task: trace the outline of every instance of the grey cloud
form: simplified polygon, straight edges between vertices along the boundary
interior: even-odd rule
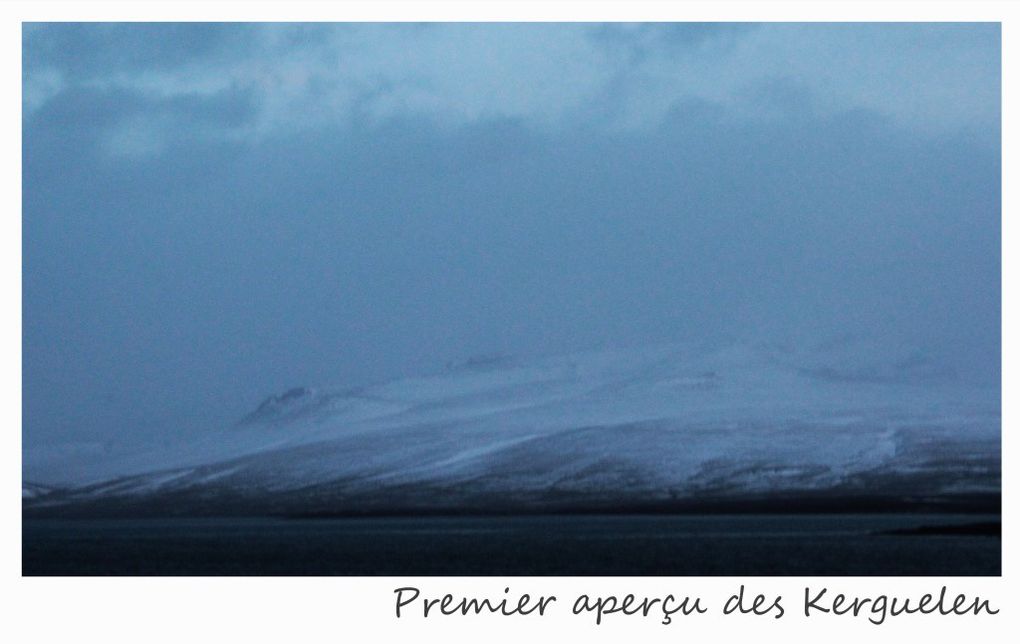
[[[439,24],[435,25],[45,25],[26,30],[26,112],[31,114],[66,92],[136,92],[157,100],[188,99],[244,89],[256,105],[248,137],[320,128],[363,118],[373,122],[419,116],[449,124],[517,117],[553,130],[577,125],[611,130],[655,127],[674,106],[701,100],[751,120],[763,115],[753,93],[764,86],[797,86],[809,97],[817,111],[872,110],[933,136],[967,130],[993,140],[998,127],[998,27],[994,25],[902,25],[706,24],[644,25]],[[774,101],[764,103],[765,116],[783,107]]]
[[[606,48],[613,55],[623,55],[632,64],[640,64],[656,54],[667,53],[674,55],[686,53],[692,55],[706,52],[709,48],[712,55],[724,55],[741,35],[751,30],[758,29],[759,25],[747,23],[638,23],[634,24],[610,24],[594,25],[589,28],[588,36],[596,45]]]
[[[146,128],[148,136],[155,138],[156,152],[170,145],[196,138],[221,138],[234,135],[253,122],[257,115],[257,96],[248,88],[232,87],[206,95],[186,94],[163,97],[122,89],[73,88],[62,92],[36,112],[25,117],[26,127],[38,134],[25,149],[29,156],[52,145],[62,150],[70,145],[88,145],[117,153],[117,137],[125,135],[124,129],[134,124]]]
[[[51,66],[76,81],[84,81],[120,73],[172,69],[198,62],[211,63],[221,60],[243,57],[245,51],[256,45],[257,26],[244,24],[202,23],[75,23],[25,24],[23,51],[25,74]],[[301,31],[301,37],[307,37],[308,31]]]

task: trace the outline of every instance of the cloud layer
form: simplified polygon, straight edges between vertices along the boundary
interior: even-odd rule
[[[584,125],[608,130],[655,128],[681,103],[704,101],[747,119],[781,118],[791,101],[803,101],[821,115],[868,109],[900,125],[934,134],[964,131],[987,133],[998,128],[999,33],[997,25],[779,24],[570,25],[542,24],[333,25],[90,25],[26,26],[25,108],[30,117],[56,107],[52,101],[73,96],[117,95],[127,102],[120,117],[104,125],[103,140],[113,154],[157,153],[185,126],[203,127],[206,135],[243,139],[355,123],[377,124],[395,118],[424,118],[449,126],[494,119],[521,119],[551,129]]]
[[[299,384],[362,382],[432,369],[477,353],[547,353],[604,345],[734,337],[814,339],[851,334],[875,334],[943,353],[961,373],[983,380],[998,378],[1000,266],[999,35],[998,25],[548,25],[67,25],[26,25],[24,35],[24,324],[25,436],[28,443],[167,435],[230,423],[268,393]]]

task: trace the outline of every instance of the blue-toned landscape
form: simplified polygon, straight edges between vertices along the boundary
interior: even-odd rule
[[[23,32],[23,575],[997,575],[1001,573],[1001,289],[1000,28],[994,24],[182,24],[26,23]]]

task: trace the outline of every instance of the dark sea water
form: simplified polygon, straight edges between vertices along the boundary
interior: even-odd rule
[[[1001,538],[966,534],[886,534],[929,526],[947,526],[1000,521],[999,515],[875,515],[601,516],[461,517],[439,518],[80,520],[25,519],[23,523],[23,575],[1001,575]]]

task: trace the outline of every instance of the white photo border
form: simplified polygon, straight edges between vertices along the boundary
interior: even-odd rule
[[[483,641],[487,643],[584,639],[589,642],[656,641],[746,640],[787,643],[791,638],[825,642],[896,641],[1006,641],[1020,631],[1020,559],[1008,543],[1018,514],[1009,467],[1003,467],[1003,574],[1001,578],[941,577],[802,578],[797,577],[490,577],[66,578],[21,577],[21,503],[15,496],[21,473],[21,22],[52,21],[893,21],[989,21],[1002,23],[1002,85],[1003,461],[1013,463],[1019,449],[1010,434],[1020,394],[1016,376],[1020,350],[1010,331],[1018,326],[1018,263],[1010,251],[1020,249],[1015,222],[1018,150],[1020,146],[1009,107],[1015,105],[1020,26],[1018,10],[1010,2],[711,2],[495,1],[260,2],[197,2],[8,2],[0,6],[5,97],[2,109],[3,191],[10,213],[2,221],[4,316],[2,407],[5,418],[2,508],[10,526],[3,534],[2,630],[7,642],[242,642]],[[937,594],[944,584],[950,591],[988,599],[1001,612],[994,616],[901,616],[876,626],[863,617],[802,616],[804,587],[861,596]],[[500,599],[506,586],[515,594],[556,595],[558,602],[546,616],[394,617],[394,588],[413,585],[432,598],[443,594]],[[590,615],[571,615],[571,600],[581,594],[700,595],[712,610],[701,616],[677,617],[667,626],[654,617],[611,617],[598,626]],[[721,604],[743,583],[751,594],[782,595],[787,612],[783,619],[721,614]]]

